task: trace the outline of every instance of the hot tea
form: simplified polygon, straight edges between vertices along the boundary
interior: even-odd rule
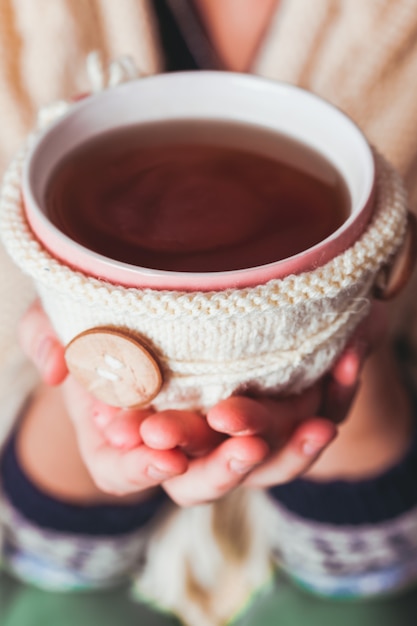
[[[242,269],[266,264],[294,255],[322,241],[341,226],[350,213],[350,197],[342,176],[325,158],[306,146],[284,136],[256,126],[230,122],[190,121],[153,122],[111,131],[89,140],[68,154],[56,167],[46,191],[46,205],[49,218],[66,235],[89,249],[116,260],[147,268],[187,272],[210,272]]]

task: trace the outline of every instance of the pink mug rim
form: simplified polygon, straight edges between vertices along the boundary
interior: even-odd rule
[[[140,267],[121,262],[92,251],[71,239],[52,224],[45,214],[33,190],[32,181],[36,173],[36,160],[43,143],[59,132],[63,124],[77,116],[84,108],[93,106],[96,101],[106,96],[107,90],[79,101],[72,106],[70,111],[40,135],[30,150],[24,166],[22,180],[22,191],[25,213],[30,226],[35,235],[50,253],[60,261],[72,268],[95,278],[126,287],[176,291],[207,291],[251,287],[290,275],[311,271],[327,263],[350,247],[362,234],[371,218],[375,192],[375,165],[373,153],[363,133],[346,114],[333,105],[313,94],[295,86],[254,76],[212,71],[191,71],[152,76],[131,81],[139,86],[145,82],[165,79],[168,83],[178,77],[198,77],[205,76],[217,78],[221,75],[226,75],[228,80],[246,81],[269,88],[276,86],[292,93],[302,93],[304,97],[317,102],[328,111],[338,115],[362,140],[368,159],[370,184],[362,204],[337,230],[317,244],[295,255],[267,264],[243,269],[218,272],[177,272]],[[112,92],[125,89],[127,84],[111,89]]]

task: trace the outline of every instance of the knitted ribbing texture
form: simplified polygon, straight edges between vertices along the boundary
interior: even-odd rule
[[[18,266],[34,280],[43,305],[64,345],[80,333],[93,327],[110,326],[129,329],[140,335],[153,349],[164,371],[164,386],[152,404],[157,408],[185,408],[204,409],[240,390],[279,392],[300,392],[321,377],[331,366],[358,324],[368,312],[372,290],[377,274],[397,250],[403,239],[406,226],[406,197],[400,178],[384,159],[377,155],[376,205],[373,218],[365,232],[353,246],[326,264],[312,271],[249,288],[204,292],[185,292],[121,287],[84,275],[52,257],[32,235],[25,218],[20,189],[21,168],[25,157],[24,152],[13,161],[6,174],[0,199],[2,236],[7,249]]]

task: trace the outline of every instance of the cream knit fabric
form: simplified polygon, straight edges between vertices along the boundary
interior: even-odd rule
[[[153,403],[156,409],[175,408],[205,409],[240,390],[283,392],[299,392],[313,383],[328,370],[358,323],[368,311],[372,289],[379,271],[394,255],[404,237],[406,218],[406,196],[399,178],[394,171],[381,157],[377,156],[377,186],[375,215],[365,233],[355,245],[325,265],[313,271],[250,288],[210,292],[182,292],[127,288],[112,285],[84,275],[51,257],[33,236],[25,221],[20,192],[20,173],[24,154],[12,163],[5,176],[0,203],[2,236],[8,250],[21,269],[35,280],[43,306],[65,345],[81,332],[96,327],[113,326],[136,331],[153,347],[164,371],[164,386]]]
[[[411,197],[417,196],[417,80],[417,0],[280,0],[276,14],[252,67],[254,73],[298,84],[317,93],[343,109],[359,124],[377,148],[397,166],[406,178]],[[142,72],[153,73],[161,68],[158,38],[150,0],[35,0],[0,0],[0,173],[34,123],[37,109],[52,101],[88,90],[85,57],[92,50],[99,50],[105,60],[127,54],[131,55]],[[9,389],[9,382],[22,365],[22,358],[17,347],[16,324],[34,293],[31,281],[26,279],[0,250],[0,293],[4,295],[0,312],[0,375],[0,403],[4,403]]]

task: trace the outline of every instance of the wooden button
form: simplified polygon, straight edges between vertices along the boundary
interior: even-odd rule
[[[158,393],[162,384],[162,377],[160,367],[148,348],[143,345],[140,340],[118,329],[106,328],[94,328],[78,335],[67,346],[65,356],[69,371],[85,388],[97,398],[109,405],[127,408],[139,407],[149,404]]]

